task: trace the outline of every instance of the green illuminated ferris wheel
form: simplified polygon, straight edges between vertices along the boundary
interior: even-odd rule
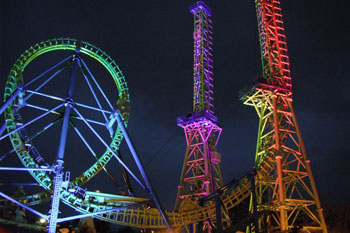
[[[28,168],[39,168],[45,163],[44,156],[40,155],[34,146],[32,140],[42,134],[51,127],[64,119],[59,110],[69,102],[76,108],[86,108],[101,114],[104,118],[105,122],[94,121],[92,118],[85,121],[90,125],[99,125],[106,128],[111,135],[111,141],[108,146],[115,152],[121,143],[123,136],[119,127],[113,128],[110,123],[110,116],[117,106],[121,111],[125,126],[129,116],[129,106],[130,102],[127,85],[124,77],[121,71],[114,61],[104,52],[92,45],[88,43],[66,38],[45,41],[35,45],[21,55],[12,68],[5,89],[4,100],[10,102],[4,113],[6,120],[6,126],[8,133],[0,137],[2,138],[9,136],[16,152],[24,166]],[[95,99],[95,103],[87,104],[75,102],[72,97],[60,96],[55,96],[48,93],[40,92],[56,78],[62,78],[58,76],[66,69],[73,69],[74,63],[78,63],[76,69],[80,70],[85,81]],[[74,51],[58,63],[31,80],[26,80],[25,71],[27,66],[36,58],[46,53],[58,50],[67,50]],[[108,71],[116,86],[117,100],[112,101],[107,98],[98,81],[94,76],[83,59],[82,55],[87,55],[102,64]],[[102,155],[98,155],[94,152],[91,153],[96,157],[96,162],[79,176],[73,179],[72,183],[79,186],[85,183],[98,173],[113,156],[112,151],[106,150]],[[31,136],[26,134],[26,127],[50,114],[57,115],[56,120],[45,125],[40,131],[35,133]],[[32,171],[31,174],[41,185],[47,189],[51,189],[52,181],[48,175],[42,172]],[[37,105],[31,104],[31,98],[40,97],[58,102],[56,106],[50,109]],[[31,108],[35,110],[45,112],[27,122],[23,122],[21,115],[21,110],[25,108]],[[108,110],[103,109],[98,94],[103,97],[102,100],[106,102],[109,108]],[[76,114],[71,116],[75,120],[85,120]],[[77,93],[79,87],[77,84],[75,87]],[[61,91],[65,94],[66,88]],[[71,125],[73,125],[73,119],[71,119]]]
[[[39,184],[48,191],[17,200],[15,200],[0,191],[0,195],[48,220],[48,232],[55,232],[56,223],[86,216],[102,215],[125,206],[136,206],[148,203],[149,199],[133,197],[133,191],[130,184],[129,176],[151,195],[154,203],[166,222],[166,218],[160,204],[139,158],[125,129],[129,116],[129,107],[130,103],[127,85],[124,76],[114,60],[99,48],[85,42],[67,38],[61,38],[44,41],[31,47],[22,54],[12,67],[6,84],[4,96],[4,104],[0,110],[0,114],[4,113],[5,121],[0,130],[0,140],[9,138],[12,144],[13,150],[17,155],[24,167],[18,168],[2,168],[2,170],[23,171],[28,171]],[[87,190],[81,187],[103,169],[112,178],[114,183],[118,185],[117,181],[105,167],[112,157],[116,158],[121,165],[124,180],[126,184],[125,191],[121,186],[119,192],[127,195],[98,194]],[[118,151],[123,138],[125,138],[142,179],[126,165]],[[69,218],[58,219],[60,200],[70,206],[85,214]],[[42,202],[45,198],[51,200],[51,209],[49,215],[41,214],[28,206]],[[49,63],[52,57],[59,62],[37,75],[35,67],[37,61]],[[72,163],[71,169],[80,174],[73,178],[69,177],[72,171],[64,171],[65,161]],[[93,158],[91,166],[82,172],[78,166],[86,163],[88,157]],[[57,142],[53,146],[59,148],[52,159],[52,146],[50,151],[44,151],[52,141]],[[95,76],[88,66],[89,62],[97,63],[99,68],[96,72],[99,77]],[[79,147],[74,151],[66,149],[66,144],[74,145],[79,143],[84,146],[84,151]],[[57,128],[55,135],[51,135],[52,129]],[[74,131],[75,136],[74,141],[70,138]],[[30,69],[30,62],[34,69]],[[108,94],[103,89],[108,89]],[[51,57],[45,56],[51,53]],[[39,147],[34,146],[39,143]]]

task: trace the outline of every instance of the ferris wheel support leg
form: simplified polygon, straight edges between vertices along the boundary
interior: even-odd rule
[[[79,60],[76,58],[74,62],[70,79],[68,91],[65,106],[66,106],[63,119],[61,131],[59,147],[58,149],[55,168],[55,176],[53,182],[53,193],[51,206],[49,222],[48,227],[48,233],[56,233],[56,228],[59,210],[60,198],[60,194],[62,186],[63,178],[63,168],[65,149],[69,123],[70,117],[70,113],[72,108],[72,104],[71,97],[73,96],[73,92],[75,84],[76,73]]]
[[[61,160],[57,160],[56,169],[55,173],[56,172],[53,182],[54,187],[53,188],[53,194],[52,198],[51,207],[48,226],[48,233],[56,233],[57,220],[58,218],[60,199],[60,193],[62,185],[63,177],[63,161]]]
[[[143,166],[141,161],[138,156],[136,151],[130,138],[127,132],[123,122],[120,117],[120,111],[116,110],[114,115],[123,134],[128,146],[138,168],[146,184],[148,191],[157,207],[167,227],[170,232],[174,232],[173,231],[165,213],[164,209],[159,200],[158,196],[154,191],[153,187]]]
[[[57,219],[59,211],[60,198],[60,194],[62,186],[63,178],[63,162],[65,148],[68,129],[69,119],[71,107],[72,106],[68,103],[65,110],[62,126],[61,136],[57,156],[55,168],[55,176],[53,182],[53,193],[51,206],[49,222],[48,227],[48,232],[51,233],[55,233],[56,231]]]

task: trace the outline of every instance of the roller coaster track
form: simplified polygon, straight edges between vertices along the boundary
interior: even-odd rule
[[[151,208],[147,205],[142,205],[136,208],[126,208],[100,215],[96,215],[95,217],[105,221],[121,225],[142,228],[150,228],[154,229],[165,228],[166,226],[159,212],[156,208]],[[143,202],[147,199],[141,198],[135,198],[115,195],[103,196],[106,194],[100,194],[100,197],[96,199],[96,202],[87,201],[88,199],[94,197],[96,193],[88,193],[83,201],[82,199],[79,200],[68,199],[63,195],[61,195],[61,200],[68,205],[69,205],[83,213],[91,213],[139,202]],[[165,211],[171,224],[174,228],[210,219],[215,221],[216,213],[215,215],[216,207],[214,202],[209,202],[209,204],[205,206],[197,206],[191,210]],[[250,196],[251,192],[251,183],[245,176],[234,189],[226,191],[221,195],[221,200],[226,210],[230,210],[237,206]],[[257,170],[256,182],[258,183],[264,181],[264,177],[273,170],[272,161],[267,156],[260,164]],[[123,202],[123,198],[126,198],[132,202]]]
[[[141,228],[151,228],[153,229],[166,227],[162,218],[157,209],[153,208],[148,209],[143,206],[136,208],[128,208],[106,214],[94,216],[102,220],[117,224]],[[212,203],[205,207],[198,206],[194,209],[183,211],[166,211],[166,213],[170,222],[173,227],[179,227],[193,223],[195,223],[209,219],[215,219],[215,212],[216,210],[215,203]],[[222,197],[222,201],[226,209],[232,209],[250,196],[250,183],[248,180],[244,180],[237,188],[228,194]],[[81,208],[74,207],[82,212],[95,211],[96,207],[93,207],[90,202],[89,204],[83,204]]]
[[[85,198],[81,198],[72,195],[66,190],[62,190],[60,197],[64,203],[84,214],[93,213],[120,208],[120,210],[95,215],[94,217],[102,220],[121,225],[142,228],[152,228],[152,229],[167,228],[157,208],[151,208],[149,203],[145,204],[149,199],[137,197],[91,192],[86,192]],[[209,203],[209,205],[203,206],[198,206],[190,210],[170,211],[165,211],[171,224],[174,228],[209,219],[215,219],[215,203]],[[222,202],[227,210],[231,209],[238,205],[243,201],[250,196],[251,190],[249,179],[241,179],[239,186],[238,184],[235,189],[221,196]],[[19,201],[29,206],[39,204],[50,200],[50,191],[19,198]],[[140,202],[140,206],[129,208],[122,208],[124,207],[136,204]]]
[[[166,226],[163,219],[158,210],[149,204],[150,200],[145,198],[99,193],[87,191],[80,187],[87,182],[101,170],[113,156],[108,149],[94,164],[79,176],[70,180],[60,193],[60,200],[83,214],[96,213],[96,218],[121,225],[143,228],[165,228]],[[22,74],[26,66],[37,57],[45,53],[56,50],[69,50],[76,51],[78,47],[80,53],[85,54],[93,58],[102,64],[108,71],[113,78],[118,89],[119,100],[116,104],[117,108],[121,110],[123,121],[126,126],[129,115],[129,98],[128,89],[124,77],[115,62],[103,51],[88,43],[67,38],[61,38],[44,41],[31,47],[22,54],[11,69],[5,89],[4,100],[8,100],[14,92],[24,85],[23,75]],[[16,129],[18,131],[9,135],[15,151],[23,165],[27,168],[36,168],[47,167],[48,165],[28,138],[25,128],[20,128],[23,123],[22,119],[18,112],[18,104],[14,102],[4,111],[8,133]],[[208,202],[205,206],[197,206],[189,210],[165,211],[173,228],[210,219],[215,219],[215,203]],[[31,174],[46,191],[36,194],[18,198],[17,200],[28,206],[32,206],[51,200],[52,190],[52,179],[50,175],[45,172],[39,171],[30,171]],[[242,180],[235,189],[229,192],[225,192],[221,197],[223,205],[228,210],[233,208],[250,196],[250,183],[247,178]],[[115,133],[110,144],[111,150],[117,150],[123,137],[119,126],[115,131]],[[103,214],[99,214],[102,210]]]
[[[68,38],[61,38],[57,39],[53,39],[41,42],[31,47],[17,59],[11,70],[5,87],[4,100],[6,101],[24,82],[22,74],[25,68],[32,60],[45,53],[57,50],[70,50],[74,51],[79,47],[80,53],[87,55],[101,63],[108,71],[112,77],[118,89],[119,100],[116,104],[121,113],[125,126],[127,125],[129,114],[129,106],[130,102],[127,85],[124,76],[114,60],[109,57],[105,52],[94,46],[88,43]],[[41,156],[34,153],[36,150],[33,144],[25,140],[25,129],[23,128],[10,135],[11,143],[23,165],[28,168],[38,168],[43,164]],[[71,181],[70,185],[80,186],[86,183],[100,171],[110,160],[114,156],[108,149],[93,165],[80,175]],[[18,122],[15,104],[11,104],[5,111],[4,114],[6,121],[6,127],[9,132],[18,129],[21,122]],[[52,184],[52,180],[45,172],[35,171],[30,171],[31,175],[46,189],[51,189]],[[123,138],[120,128],[118,127],[116,130],[109,147],[114,151],[117,150]],[[37,157],[40,157],[39,162]]]

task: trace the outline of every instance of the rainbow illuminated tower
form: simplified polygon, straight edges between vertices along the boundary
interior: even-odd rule
[[[263,77],[257,80],[255,84],[241,95],[241,100],[247,105],[253,106],[257,111],[259,118],[258,136],[255,162],[258,172],[256,179],[256,191],[259,211],[266,214],[260,216],[259,223],[259,228],[268,232],[276,231],[283,232],[300,229],[304,232],[327,232],[323,214],[312,173],[309,160],[308,160],[298,124],[295,115],[292,104],[292,88],[286,39],[279,0],[255,0],[261,52]]]
[[[212,45],[211,9],[203,2],[199,1],[190,7],[190,11],[194,16],[194,31],[193,35],[194,41],[194,59],[193,72],[194,84],[193,113],[186,116],[178,117],[177,124],[184,129],[187,145],[185,157],[183,166],[175,205],[175,209],[184,209],[192,207],[198,199],[209,194],[222,185],[222,177],[220,167],[221,158],[216,148],[222,129],[217,124],[217,119],[214,115],[213,110],[213,98]]]

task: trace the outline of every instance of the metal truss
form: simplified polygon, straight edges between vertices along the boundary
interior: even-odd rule
[[[193,35],[194,43],[194,52],[193,77],[194,81],[193,90],[193,113],[188,116],[178,118],[178,126],[182,127],[185,133],[187,146],[176,199],[175,210],[186,210],[194,208],[198,205],[197,201],[215,191],[223,185],[222,177],[220,168],[221,156],[217,151],[216,146],[221,134],[222,129],[217,124],[217,119],[214,115],[213,91],[212,52],[212,32],[211,9],[201,0],[190,6],[190,11],[194,17],[194,31]],[[203,221],[198,224],[190,226],[185,226],[187,232],[196,232],[196,228],[200,228],[204,231],[211,232],[212,227],[212,223],[208,221]]]
[[[290,90],[292,89],[289,65],[289,58],[287,54],[287,46],[282,17],[280,4],[280,0],[255,0],[256,11],[258,23],[259,38],[260,42],[263,77],[269,83],[276,86]]]
[[[207,110],[210,114],[214,114],[213,111],[213,81],[212,74],[213,76],[212,68],[213,70],[212,61],[212,25],[211,27],[212,22],[210,18],[211,16],[211,10],[203,1],[199,1],[190,7],[190,11],[194,16],[194,31],[193,35],[194,41],[194,63],[193,67],[194,89],[193,108],[193,112],[204,110]]]
[[[251,227],[250,231],[286,231],[291,230],[306,218],[310,220],[310,224],[301,228],[305,231],[327,231],[316,188],[292,105],[291,81],[289,67],[289,63],[279,0],[256,0],[263,71],[263,79],[258,81],[242,98],[245,104],[255,107],[260,120],[259,125],[257,151],[255,159],[257,174],[255,183],[245,177],[236,184],[233,190],[227,190],[222,184],[220,168],[220,156],[216,148],[222,130],[217,124],[217,119],[213,114],[211,42],[210,10],[201,0],[190,8],[195,20],[194,47],[194,111],[191,115],[178,118],[178,124],[185,132],[187,147],[177,198],[175,211],[163,211],[125,129],[129,113],[129,95],[124,77],[116,64],[106,53],[87,43],[65,38],[49,40],[38,44],[27,50],[17,61],[11,71],[5,89],[5,103],[0,108],[0,113],[4,112],[7,121],[0,128],[0,139],[9,137],[14,148],[9,153],[16,152],[25,168],[8,168],[0,167],[0,170],[28,171],[47,191],[15,199],[1,192],[0,196],[42,217],[57,223],[87,216],[91,216],[117,224],[142,228],[163,229],[170,225],[176,229],[201,222],[205,224],[215,223],[219,218],[217,205],[220,201],[225,211],[234,208],[250,196],[256,196],[258,208],[253,211],[259,218],[258,223],[259,229]],[[84,54],[98,60],[108,71],[114,79],[118,89],[119,99],[117,103],[108,103],[109,109],[103,109],[97,100],[95,107],[44,93],[38,90],[58,74],[75,59],[78,67],[92,92],[93,86],[105,97],[101,88],[82,58],[79,54]],[[65,118],[60,109],[67,113],[67,106],[71,106],[73,112],[62,130],[70,125],[96,159],[96,163],[76,178],[63,177],[61,160],[64,156],[59,156],[54,166],[49,166],[32,143],[33,139]],[[102,170],[111,157],[115,157],[128,174],[132,176],[137,183],[148,191],[158,208],[153,207],[149,199],[137,197],[93,192],[85,190],[81,186]],[[23,82],[22,71],[32,60],[44,53],[62,49],[75,51],[80,47],[79,53],[68,57],[27,83]],[[58,212],[57,199],[79,211],[80,215],[63,218],[41,214],[30,207],[53,199],[54,212]],[[138,179],[117,154],[117,149],[124,136],[144,181]],[[106,152],[98,157],[73,121],[81,121],[106,148]],[[49,114],[58,117],[31,136],[26,133],[25,127]],[[50,109],[30,103],[29,98],[35,95],[55,100],[58,104]],[[23,107],[35,109],[44,113],[24,123],[18,111]],[[199,199],[215,193],[215,189],[221,193],[217,202],[209,201],[203,206],[197,205]],[[85,108],[103,115],[103,121],[86,118],[80,108]],[[93,127],[105,127],[109,132],[113,142],[107,143]],[[46,75],[50,75],[36,90],[27,87]],[[264,215],[265,210],[272,214]],[[0,161],[4,159],[5,155],[0,157]],[[0,198],[0,203],[6,201]]]
[[[270,232],[276,230],[284,232],[299,227],[306,231],[318,231],[327,232],[323,214],[310,166],[292,105],[292,89],[286,38],[284,31],[281,9],[279,0],[255,0],[257,16],[261,54],[263,78],[257,80],[255,84],[245,93],[241,97],[245,104],[254,107],[259,117],[259,124],[257,145],[255,162],[258,173],[256,180],[256,192],[259,211],[269,210],[273,213],[259,218],[259,228]]]
[[[305,149],[292,105],[291,93],[282,93],[278,91],[266,90],[266,84],[265,87],[257,87],[254,94],[246,97],[244,104],[254,106],[260,119],[259,124],[258,139],[255,163],[257,168],[258,174],[256,179],[258,206],[259,211],[270,210],[273,214],[265,218],[260,218],[260,229],[279,230],[285,231],[293,229],[293,227],[302,226],[302,230],[319,231],[327,232],[319,199],[310,166],[310,162],[307,158]],[[312,223],[308,225],[301,225],[306,223]]]
[[[220,167],[221,158],[216,148],[222,129],[208,117],[209,115],[204,112],[197,112],[194,116],[185,119],[181,118],[178,119],[178,124],[184,129],[187,145],[183,169],[181,175],[177,198],[176,209],[179,209],[180,200],[189,199],[195,201],[204,196],[208,195],[223,185]]]
[[[46,41],[35,45],[25,52],[16,62],[11,70],[5,88],[4,103],[0,108],[0,114],[4,113],[5,122],[0,129],[0,140],[9,138],[13,147],[12,153],[15,151],[25,168],[1,167],[0,170],[19,171],[28,171],[47,192],[31,196],[37,198],[34,204],[41,203],[45,200],[51,200],[51,208],[48,215],[44,215],[25,205],[29,197],[22,197],[18,201],[0,192],[1,196],[48,220],[48,233],[56,232],[57,223],[87,216],[94,216],[127,208],[134,208],[140,205],[144,205],[145,201],[138,203],[140,199],[134,198],[131,206],[124,203],[125,198],[120,196],[113,202],[118,204],[104,208],[97,208],[87,213],[80,209],[82,200],[86,197],[87,190],[80,187],[103,169],[110,175],[104,166],[114,156],[122,167],[125,182],[129,184],[128,175],[132,177],[142,188],[148,192],[160,212],[165,225],[171,230],[166,215],[129,137],[126,128],[129,112],[129,99],[127,86],[124,77],[115,62],[104,52],[88,43],[66,38],[60,38]],[[69,126],[71,126],[97,162],[77,178],[70,180],[70,171],[64,172],[65,151]],[[33,144],[33,139],[39,136],[61,120],[62,122],[59,144],[56,158],[52,166],[48,165]],[[73,54],[67,57],[41,74],[26,82],[23,76],[26,66],[35,58],[45,53],[56,50],[73,50]],[[87,55],[101,63],[107,70],[116,85],[118,101],[114,104],[109,100],[82,57],[82,55]],[[43,92],[41,88],[45,86],[67,67],[70,67],[69,87],[65,98]],[[93,105],[81,103],[74,100],[73,92],[79,87],[76,78],[78,72],[82,73],[80,77],[85,81],[97,107]],[[118,152],[119,145],[124,137],[142,179],[138,178],[136,174],[125,164]],[[105,153],[101,156],[97,156],[93,145],[88,143],[80,129],[84,125],[89,131],[105,148]],[[71,218],[58,218],[60,201],[84,213]],[[28,135],[26,128],[30,125],[49,115],[55,115],[59,117],[36,130],[33,135]],[[21,115],[23,109],[33,109],[41,114],[31,112],[28,117],[34,117],[24,121]],[[94,112],[91,116],[102,115],[99,119],[90,119],[85,116],[87,110]],[[38,96],[46,101],[41,100],[36,103],[32,103],[33,96]],[[94,126],[103,127],[107,133],[104,135]],[[55,107],[47,107],[42,104],[53,101]],[[79,127],[75,126],[75,121],[82,121]],[[86,201],[89,205],[90,198]],[[102,106],[101,98],[105,107]],[[7,156],[2,156],[2,160]]]

